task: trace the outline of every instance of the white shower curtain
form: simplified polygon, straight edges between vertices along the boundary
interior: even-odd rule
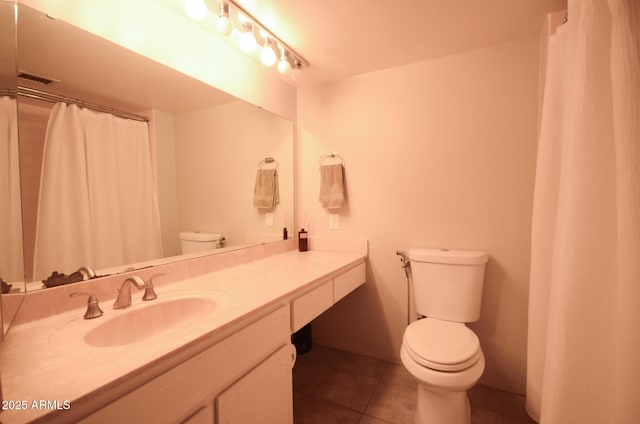
[[[18,142],[17,115],[17,106],[16,99],[4,95],[0,100],[0,238],[0,277],[7,282],[24,281],[21,205]]]
[[[527,411],[543,424],[602,423],[620,424],[640,422],[640,2],[636,0],[568,0],[568,21],[549,39],[546,78],[538,153],[532,231],[527,386]]]
[[[159,214],[152,170],[151,155],[147,124],[58,102],[53,108],[47,128],[42,169],[34,258],[34,279],[40,280],[48,277],[55,270],[69,275],[83,265],[99,269],[162,257]]]

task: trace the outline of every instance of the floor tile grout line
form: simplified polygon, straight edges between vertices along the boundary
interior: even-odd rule
[[[501,419],[501,420],[503,424],[506,424],[506,420],[504,406],[504,402],[502,394],[502,391],[498,391],[500,401]]]
[[[367,400],[362,412],[344,405],[333,402],[330,400],[315,396],[315,392],[321,385],[325,378],[327,378],[328,373],[326,373],[320,381],[308,395],[309,396],[316,400],[328,403],[334,406],[348,410],[356,413],[360,415],[360,420],[364,414],[365,415],[387,422],[387,421],[375,416],[375,415],[366,414],[366,411],[372,400],[374,395],[380,387],[382,383],[382,378],[390,365],[386,364],[385,366],[385,370],[377,379],[374,390]],[[344,371],[348,371],[332,365],[327,366],[337,372]],[[376,378],[372,376],[365,374],[358,373],[350,371],[357,375]],[[394,385],[393,383],[387,383],[390,385]]]
[[[364,408],[363,414],[366,412],[373,399],[373,398],[380,388],[381,382],[383,377],[387,371],[389,367],[388,363],[386,366],[385,364],[385,369],[381,376],[379,377],[374,389],[371,394]],[[373,416],[377,419],[378,417]]]
[[[362,414],[362,416],[360,419],[361,422],[362,418],[362,417],[366,416],[372,418],[373,418],[384,423],[390,424],[394,424],[394,422],[374,416],[375,415],[366,414]]]
[[[366,415],[363,413],[353,409],[346,406],[335,403],[330,400],[316,397],[310,394],[307,395],[303,394],[304,395],[312,398],[313,400],[329,404],[335,407],[353,412],[360,416],[358,421],[360,421],[361,420],[363,415]],[[378,417],[373,417],[376,418]]]
[[[312,395],[307,395],[313,398],[314,400],[330,404],[333,406],[348,410],[355,413],[360,415],[364,415],[364,413],[344,405],[339,404],[327,399],[316,397]]]

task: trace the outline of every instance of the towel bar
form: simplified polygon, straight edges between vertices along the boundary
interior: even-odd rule
[[[272,157],[266,157],[265,159],[261,160],[258,164],[258,168],[263,169],[263,166],[269,164],[275,164],[275,169],[278,169],[279,165],[279,163]]]
[[[329,152],[322,154],[319,158],[318,162],[321,166],[325,159],[332,158],[336,159],[335,158],[339,159],[342,164],[344,165],[345,163],[343,157],[337,152]]]

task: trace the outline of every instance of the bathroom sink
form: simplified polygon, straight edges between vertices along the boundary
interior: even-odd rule
[[[199,320],[204,318],[215,310],[217,304],[214,300],[203,297],[188,297],[155,302],[123,313],[113,318],[106,320],[86,333],[84,340],[89,345],[97,347],[108,347],[125,345],[139,342],[165,331],[179,329],[194,320]]]

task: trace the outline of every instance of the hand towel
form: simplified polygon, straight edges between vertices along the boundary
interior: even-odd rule
[[[343,207],[345,198],[344,193],[343,166],[342,164],[321,165],[320,168],[321,179],[319,200],[323,208],[330,209],[335,209]]]
[[[279,196],[278,177],[276,169],[258,169],[257,171],[254,190],[254,198],[253,203],[256,208],[271,208],[279,203]]]

